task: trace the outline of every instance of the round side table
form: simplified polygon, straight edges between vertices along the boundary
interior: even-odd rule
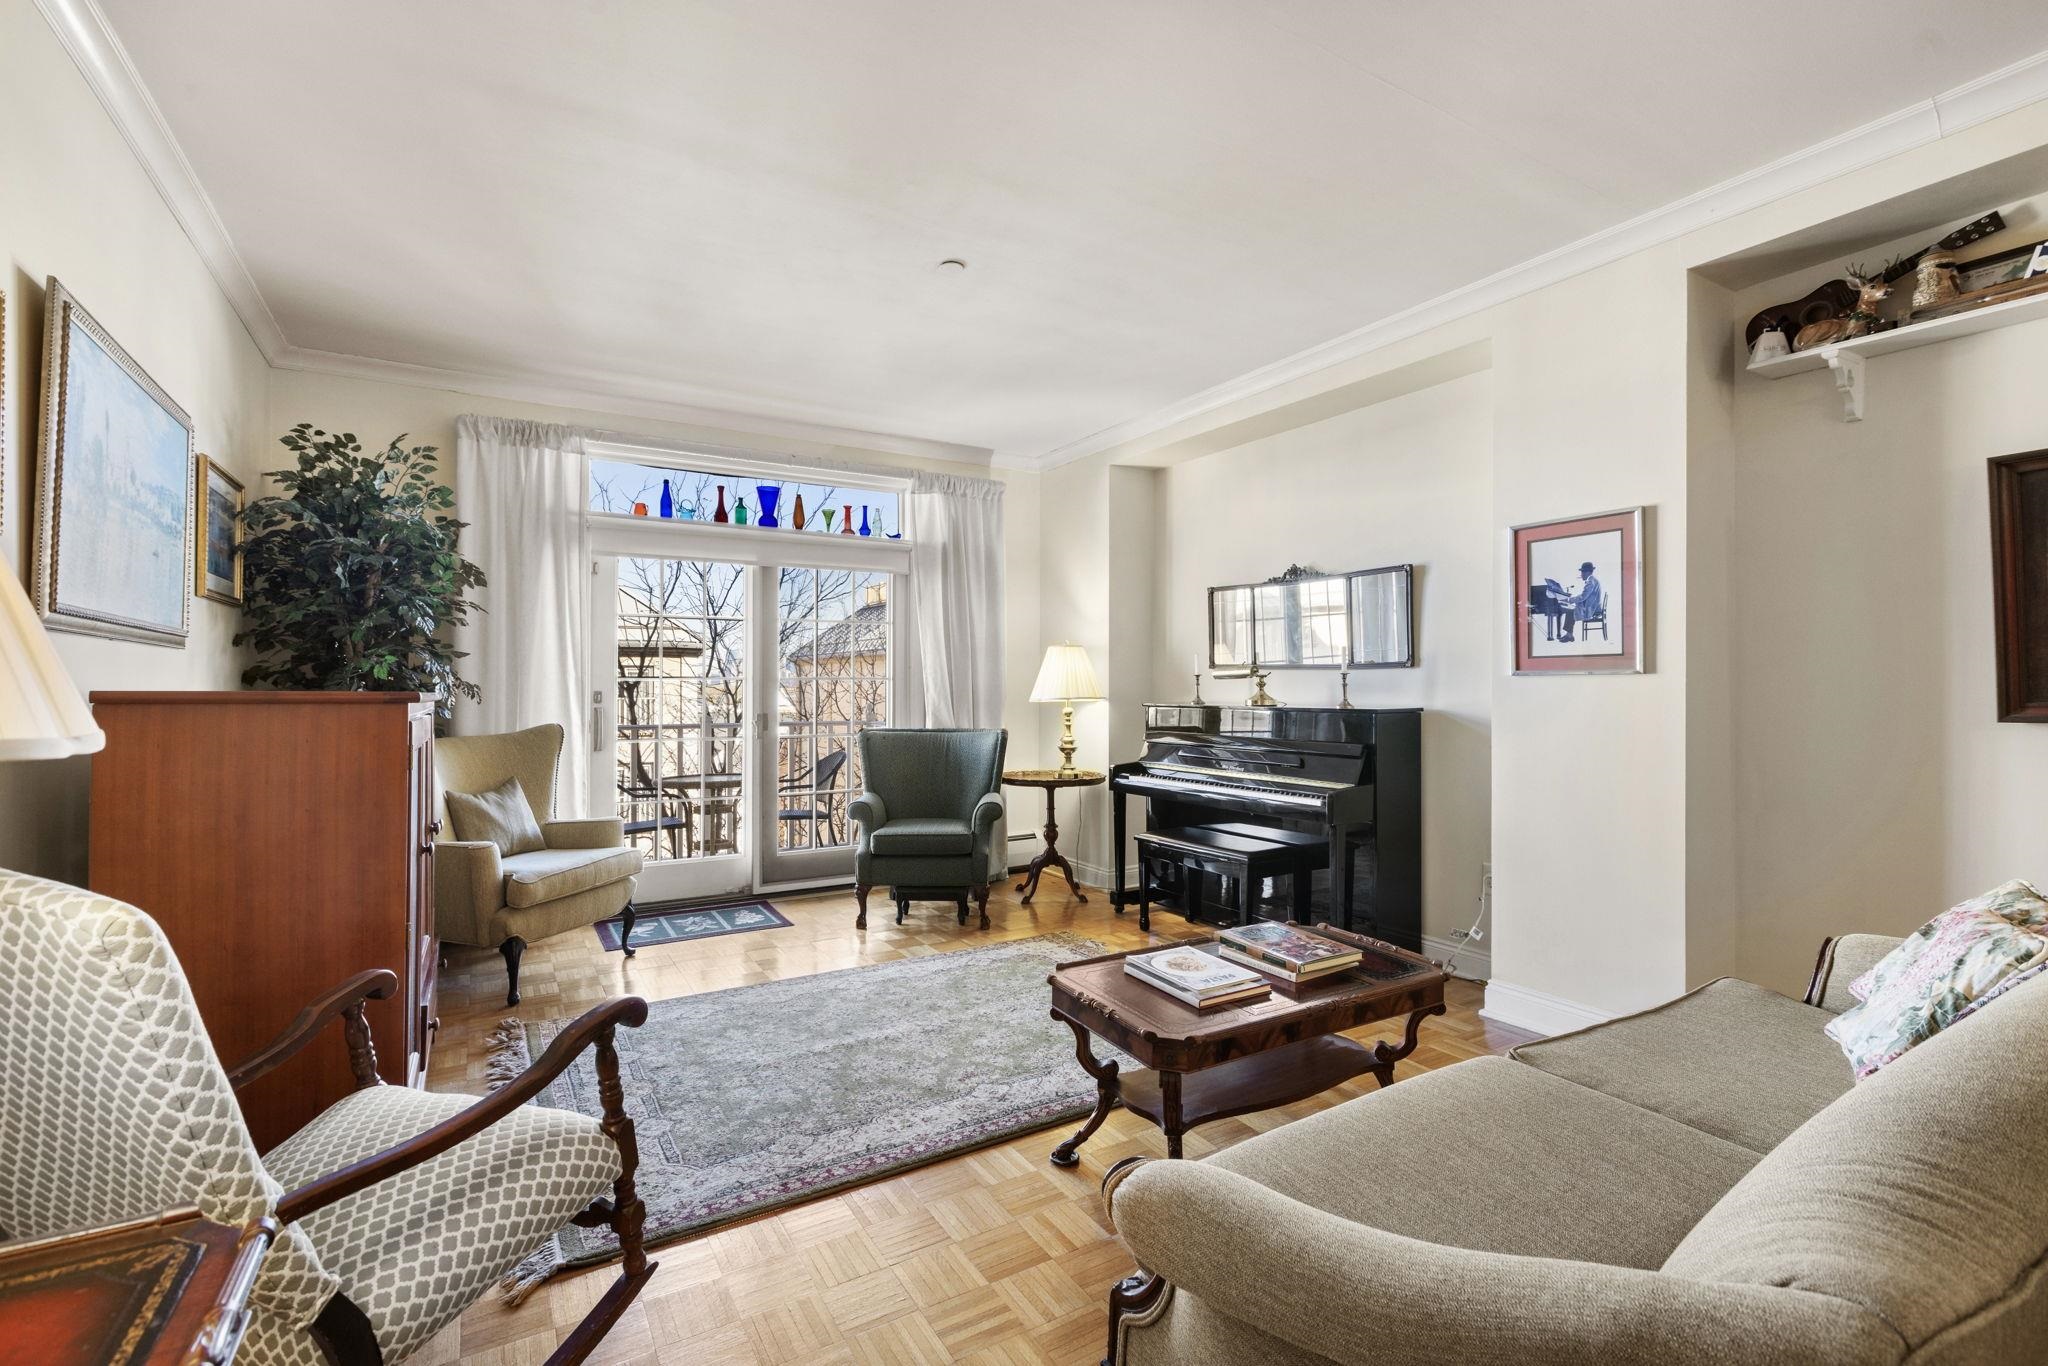
[[[1042,833],[1046,847],[1028,866],[1025,880],[1016,886],[1022,903],[1029,904],[1035,894],[1041,874],[1049,866],[1057,867],[1068,881],[1077,899],[1085,904],[1087,900],[1066,859],[1057,851],[1056,794],[1060,789],[1093,786],[1104,782],[1107,776],[1101,771],[1081,770],[1063,774],[1057,769],[1005,770],[1002,781],[1007,785],[1043,788],[1046,793],[1046,820]]]

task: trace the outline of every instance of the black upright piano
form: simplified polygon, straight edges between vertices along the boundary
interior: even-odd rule
[[[1147,704],[1145,755],[1111,769],[1115,905],[1126,904],[1126,796],[1146,797],[1147,830],[1228,821],[1265,824],[1318,833],[1330,842],[1329,869],[1311,895],[1317,918],[1420,952],[1421,948],[1420,710]]]

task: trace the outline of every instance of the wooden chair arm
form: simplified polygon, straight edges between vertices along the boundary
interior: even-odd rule
[[[374,1057],[361,1011],[366,1001],[388,999],[399,989],[396,975],[388,969],[372,969],[359,973],[302,1009],[277,1038],[227,1072],[232,1089],[238,1090],[290,1059],[333,1019],[347,1015],[350,1053],[358,1086],[375,1084],[377,1077]]]
[[[639,1027],[648,1017],[648,1004],[640,997],[620,997],[591,1009],[562,1031],[539,1059],[512,1081],[443,1122],[383,1152],[319,1178],[282,1196],[275,1209],[277,1219],[287,1225],[399,1172],[415,1167],[485,1130],[539,1093],[589,1046],[599,1047],[601,1064],[608,1062],[615,1075],[617,1061],[611,1044],[616,1026]]]

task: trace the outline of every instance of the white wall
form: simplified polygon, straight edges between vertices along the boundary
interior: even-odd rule
[[[1740,973],[1796,992],[1822,937],[1855,929],[1904,934],[1953,902],[2012,877],[2048,878],[2048,809],[2039,796],[2048,765],[2048,726],[1996,722],[1986,459],[2048,446],[2048,409],[2038,400],[2048,368],[2048,323],[2036,322],[1870,360],[1866,420],[1847,424],[1827,374],[1769,381],[1742,374],[1734,382],[1736,771],[1741,860]],[[1804,294],[1817,281],[1809,274],[1769,281],[1734,297],[1722,318],[1728,331],[1763,305]],[[2023,236],[2042,236],[2039,212]]]
[[[236,315],[58,40],[27,0],[8,0],[0,5],[0,148],[0,253],[6,260],[5,364],[0,369],[0,483],[0,561],[27,584],[33,540],[35,450],[42,371],[45,279],[55,275],[195,421],[195,445],[251,485],[264,455],[266,366]],[[88,760],[0,764],[0,866],[76,881],[86,878]],[[53,632],[59,652],[84,690],[238,687],[240,661],[230,644],[236,613],[229,606],[193,599],[190,638],[182,650]]]
[[[1493,645],[1492,378],[1483,371],[1157,471],[1157,620],[1151,637],[1154,701],[1187,698],[1197,666],[1208,672],[1207,588],[1259,580],[1299,563],[1334,572],[1414,562],[1418,663],[1415,668],[1352,671],[1349,696],[1359,707],[1423,707],[1423,933],[1442,939],[1472,923],[1492,839],[1490,781]],[[1335,706],[1340,690],[1335,670],[1282,670],[1269,686],[1288,705]],[[1203,691],[1210,702],[1239,699],[1245,683],[1206,680]]]

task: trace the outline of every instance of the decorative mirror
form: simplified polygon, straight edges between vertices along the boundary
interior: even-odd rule
[[[1349,615],[1349,668],[1408,667],[1415,665],[1412,563],[1356,572],[1347,576]]]
[[[1298,565],[1262,583],[1221,586],[1209,589],[1210,665],[1217,669],[1405,667],[1414,664],[1412,565],[1392,566],[1345,575],[1332,575]]]

